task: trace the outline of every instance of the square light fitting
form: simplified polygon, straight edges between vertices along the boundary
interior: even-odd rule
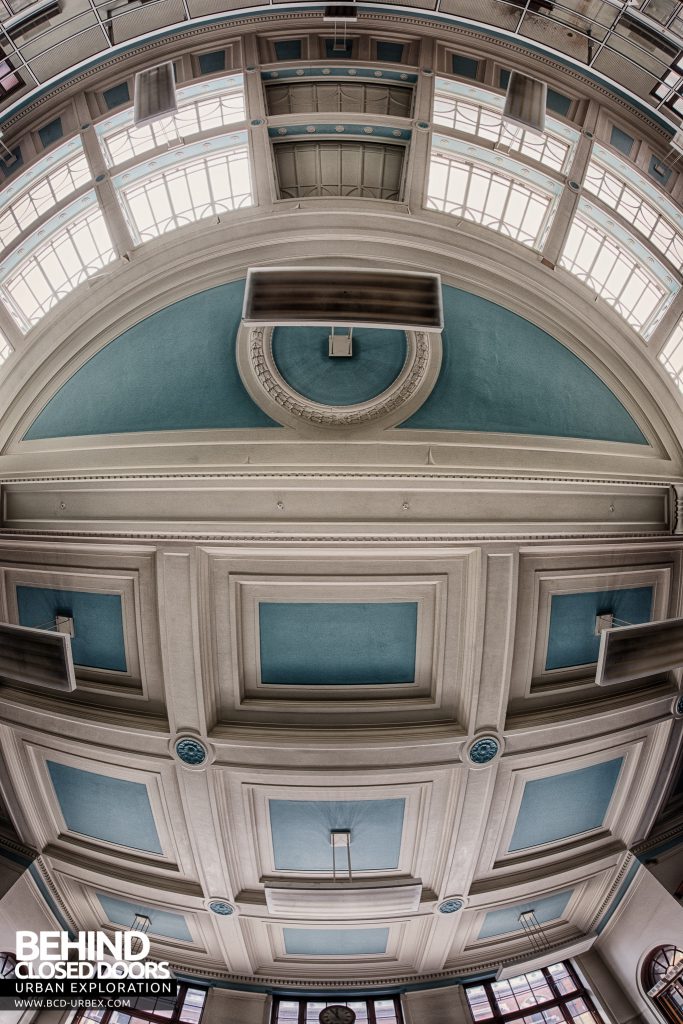
[[[332,829],[330,832],[330,842],[331,846],[349,848],[351,841],[351,830],[345,829]]]
[[[352,330],[347,334],[330,334],[328,340],[328,353],[329,357],[351,357],[353,354]]]
[[[603,630],[612,628],[614,623],[614,617],[612,613],[607,613],[596,616],[595,624],[595,635],[598,636],[603,632]]]
[[[64,615],[57,615],[55,621],[55,627],[57,632],[73,637],[75,636],[74,623],[73,617]]]

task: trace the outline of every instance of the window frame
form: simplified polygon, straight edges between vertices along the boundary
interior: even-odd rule
[[[522,1009],[518,1009],[505,1014],[501,1013],[492,986],[497,979],[491,978],[464,985],[468,1008],[473,1024],[488,1024],[488,1022],[511,1024],[530,1015],[557,1008],[567,1024],[574,1024],[574,1018],[566,1008],[566,1004],[576,999],[582,999],[597,1022],[602,1022],[602,1016],[576,970],[569,961],[559,961],[571,978],[576,987],[571,993],[561,993],[548,967],[539,968],[542,972],[548,987],[553,994],[553,998]],[[492,1016],[475,1020],[467,995],[467,990],[484,987],[490,1007],[494,1010]],[[529,971],[516,977],[524,977],[533,972]]]
[[[172,1014],[168,1016],[133,1007],[106,1008],[97,1024],[109,1024],[112,1014],[125,1014],[135,1019],[140,1019],[153,1024],[184,1024],[180,1019],[180,1015],[185,1002],[186,995],[189,990],[199,990],[204,992],[205,996],[200,1015],[199,1024],[201,1024],[206,1005],[209,990],[200,985],[190,984],[182,981],[178,986],[177,994]],[[93,1008],[84,1006],[79,1008],[71,1024],[94,1024],[93,1018],[87,1016],[89,1010]]]
[[[274,995],[271,1013],[271,1024],[282,1024],[279,1020],[279,1007],[281,1002],[299,1002],[299,1011],[297,1024],[306,1024],[306,1012],[308,1004],[326,1001],[326,1005],[344,1005],[349,1002],[365,1002],[367,1011],[368,1024],[377,1024],[377,1020],[374,1006],[376,999],[380,998],[384,1001],[389,999],[393,1000],[397,1024],[404,1024],[400,998],[400,994],[391,994],[378,997],[373,997],[353,999],[338,997],[331,999],[305,999],[298,1000],[291,998]]]

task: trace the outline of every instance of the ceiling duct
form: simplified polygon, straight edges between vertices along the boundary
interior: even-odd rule
[[[22,688],[37,688],[54,690],[65,693],[73,691],[76,687],[76,682],[71,647],[71,636],[66,633],[5,623],[0,623],[0,682]]]
[[[277,880],[267,881],[265,887],[266,902],[270,915],[301,919],[370,919],[375,920],[384,916],[399,916],[418,913],[422,891],[421,879],[404,878],[387,881],[374,879],[354,880],[352,884],[346,882]]]
[[[435,274],[367,269],[290,267],[248,269],[243,310],[243,322],[248,325],[260,324],[271,325],[382,327],[407,330],[442,331],[443,317],[440,276]]]
[[[12,16],[3,21],[3,27],[7,35],[11,38],[17,37],[57,15],[61,14],[61,5],[59,0],[37,0],[37,2],[29,4]]]
[[[177,102],[173,62],[167,62],[138,72],[135,79],[134,98],[134,115],[133,119],[136,126],[147,124],[166,117],[172,117],[177,111]]]
[[[510,76],[506,94],[503,116],[504,121],[542,135],[545,129],[545,115],[547,95],[547,83],[512,70]]]
[[[602,686],[616,685],[662,673],[683,665],[683,618],[677,618],[602,630],[596,675],[596,684]]]
[[[358,21],[358,15],[357,10],[354,6],[348,5],[329,5],[324,8],[323,22],[333,22],[337,21],[354,22]]]

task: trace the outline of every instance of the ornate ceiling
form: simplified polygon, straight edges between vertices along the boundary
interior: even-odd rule
[[[681,615],[681,399],[661,356],[683,312],[675,243],[681,186],[675,168],[665,189],[648,171],[652,159],[665,160],[675,112],[655,112],[647,89],[633,101],[603,79],[581,77],[551,53],[534,57],[519,38],[473,40],[473,27],[369,8],[352,27],[355,50],[334,57],[319,7],[299,12],[237,12],[230,24],[205,22],[116,53],[44,93],[8,100],[6,123],[22,156],[0,196],[17,203],[33,183],[65,167],[52,145],[81,147],[86,161],[52,200],[7,243],[0,287],[0,328],[13,351],[0,370],[1,618],[33,627],[72,616],[77,689],[67,696],[0,687],[2,842],[27,861],[42,912],[75,929],[128,927],[137,912],[150,916],[153,955],[172,962],[181,976],[232,985],[327,991],[426,984],[490,974],[534,959],[519,915],[533,909],[556,959],[588,949],[608,927],[638,872],[643,846],[681,833],[681,702],[675,673],[608,688],[595,686],[598,614],[636,623]],[[244,279],[250,266],[425,270],[442,276],[443,332],[357,329],[351,358],[329,358],[327,328],[241,325]],[[514,66],[544,74],[569,106],[549,110],[548,148],[540,154],[482,134],[500,131],[501,71]],[[174,57],[182,94],[179,139],[131,135],[128,81],[156,57]],[[588,186],[599,156],[605,174],[623,171],[674,234],[667,244]],[[577,273],[580,223],[598,247],[620,243],[622,285]],[[56,281],[68,234],[88,229],[94,249],[73,278]],[[459,208],[433,165],[450,160],[468,168],[467,200]],[[504,195],[508,216],[474,202],[486,174],[487,196]],[[58,119],[63,135],[40,151],[35,132]],[[461,104],[450,125],[434,106],[439,92]],[[612,129],[634,134],[629,166]],[[463,105],[479,110],[476,133],[462,126]],[[404,46],[404,59],[381,57],[380,43]],[[350,848],[330,845],[334,831],[350,831]]]

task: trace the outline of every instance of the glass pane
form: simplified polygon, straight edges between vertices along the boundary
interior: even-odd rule
[[[466,989],[466,993],[474,1021],[484,1020],[493,1017],[493,1012],[487,995],[483,986],[477,986]]]
[[[548,969],[558,990],[562,994],[567,994],[576,990],[576,984],[564,964],[560,963],[549,967]]]

